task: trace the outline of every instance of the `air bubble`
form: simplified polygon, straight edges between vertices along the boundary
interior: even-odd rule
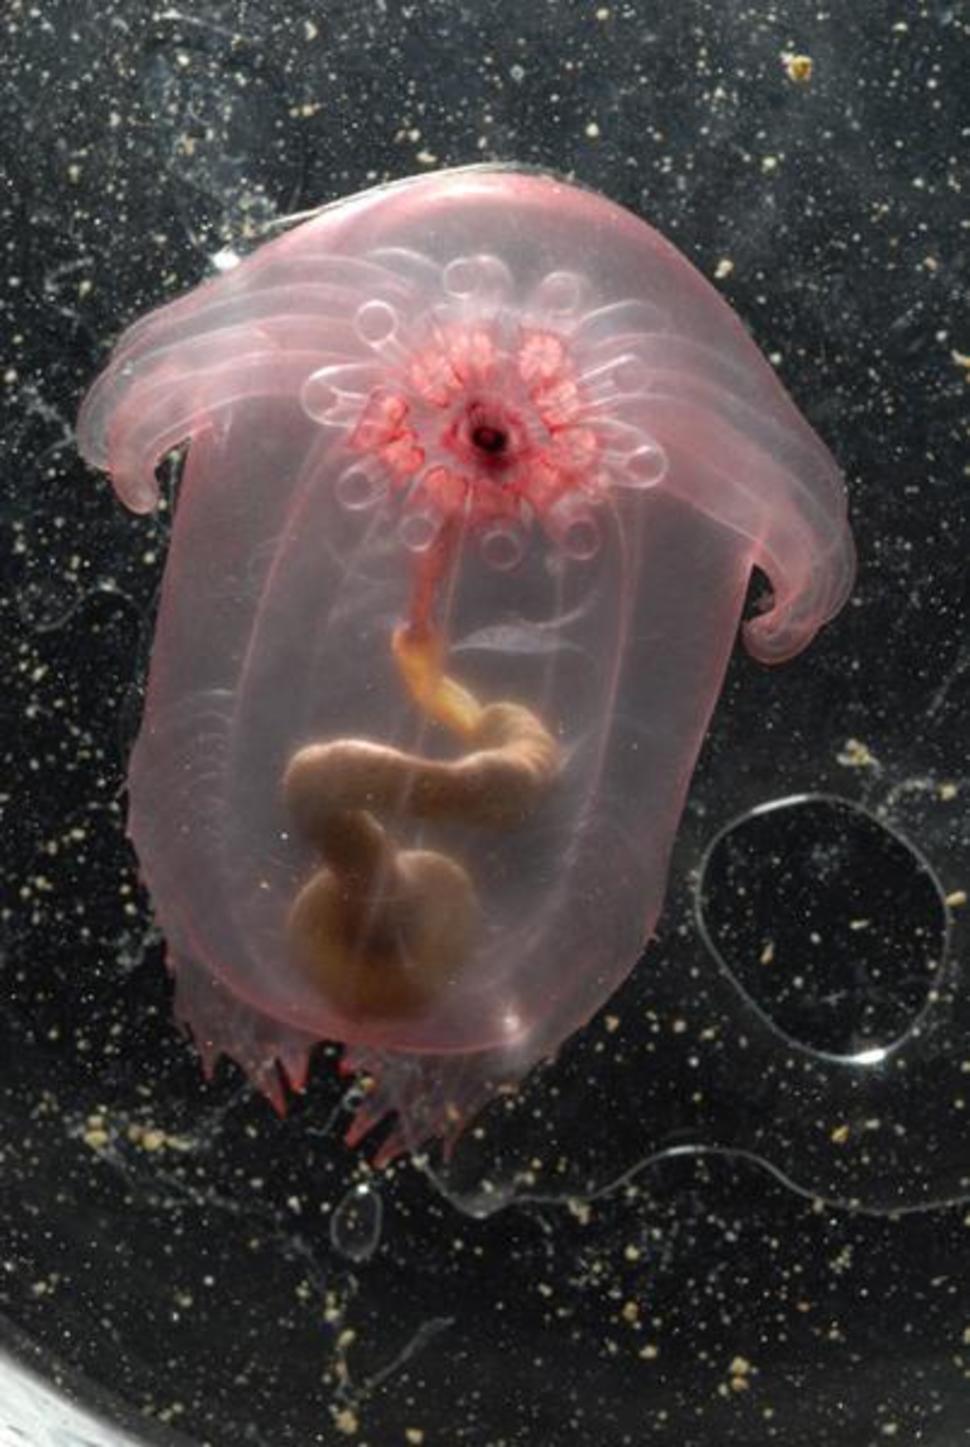
[[[488,566],[498,571],[508,571],[515,567],[520,561],[524,553],[524,542],[520,529],[507,525],[498,524],[489,528],[482,536],[480,548],[482,558]]]
[[[354,323],[358,336],[368,345],[377,345],[390,339],[396,333],[398,322],[398,314],[392,305],[380,300],[370,300],[359,307],[355,315]]]
[[[339,502],[349,511],[360,511],[371,507],[384,496],[385,489],[381,482],[361,466],[352,466],[340,475],[335,485],[335,494]]]
[[[355,1262],[364,1262],[372,1257],[380,1241],[383,1219],[383,1203],[379,1194],[368,1183],[360,1183],[346,1194],[334,1210],[330,1219],[330,1237],[333,1247],[347,1258]]]

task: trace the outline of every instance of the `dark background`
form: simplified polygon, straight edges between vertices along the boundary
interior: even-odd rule
[[[0,805],[0,1310],[7,1361],[0,1375],[0,1442],[103,1442],[107,1428],[80,1436],[16,1413],[24,1366],[105,1419],[156,1442],[544,1447],[575,1443],[843,1447],[970,1442],[970,1046],[964,892],[970,889],[968,818],[970,376],[969,15],[964,3],[832,3],[399,3],[389,0],[162,5],[11,2],[0,39],[0,548]],[[416,170],[510,159],[576,175],[651,220],[723,289],[846,468],[862,569],[852,603],[804,657],[773,673],[737,653],[687,808],[658,941],[604,1012],[512,1101],[494,1106],[451,1163],[404,1163],[379,1177],[340,1144],[346,1094],[322,1048],[308,1095],[282,1123],[227,1065],[209,1087],[170,1021],[168,981],[123,833],[125,756],[136,728],[170,514],[133,520],[76,457],[71,431],[79,400],[123,324],[210,273],[216,257],[280,216]],[[780,57],[791,50],[813,57],[811,81],[793,81]]]

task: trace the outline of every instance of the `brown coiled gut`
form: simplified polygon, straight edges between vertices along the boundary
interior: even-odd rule
[[[438,850],[398,848],[383,820],[404,818],[508,829],[526,821],[551,785],[559,769],[559,748],[536,714],[519,704],[502,701],[482,707],[467,736],[467,752],[453,761],[434,760],[362,738],[307,745],[292,758],[284,779],[285,800],[296,827],[318,850],[323,865],[298,894],[290,912],[288,932],[294,963],[312,979],[337,1014],[352,1020],[392,1020],[425,1010],[469,960],[480,920],[480,905],[472,879],[462,862]]]

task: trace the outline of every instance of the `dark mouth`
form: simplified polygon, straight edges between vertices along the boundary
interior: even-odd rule
[[[471,433],[471,441],[476,449],[490,456],[498,456],[505,452],[509,443],[508,434],[503,428],[485,423],[480,423],[474,427]]]

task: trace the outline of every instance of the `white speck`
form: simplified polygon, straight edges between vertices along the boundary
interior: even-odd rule
[[[241,258],[234,250],[227,248],[214,254],[211,260],[216,270],[223,273],[231,270],[240,264]]]

